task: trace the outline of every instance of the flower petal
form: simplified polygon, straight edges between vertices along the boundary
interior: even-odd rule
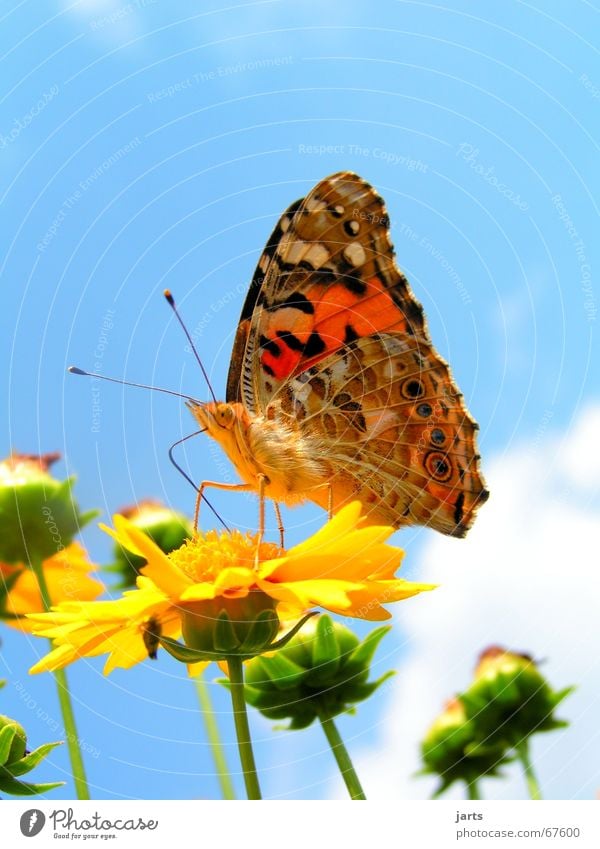
[[[145,533],[124,517],[118,514],[114,516],[115,532],[101,523],[100,527],[112,536],[122,545],[133,553],[146,559],[147,564],[143,569],[143,574],[153,580],[156,585],[171,597],[176,596],[193,583],[192,579],[179,569]]]

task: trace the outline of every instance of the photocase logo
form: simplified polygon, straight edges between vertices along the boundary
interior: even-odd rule
[[[32,837],[38,835],[44,827],[46,818],[43,812],[38,809],[30,809],[23,813],[20,820],[20,828],[23,835],[28,837]]]

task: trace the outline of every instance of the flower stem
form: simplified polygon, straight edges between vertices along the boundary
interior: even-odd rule
[[[77,798],[81,800],[87,800],[91,798],[80,748],[78,735],[67,677],[64,668],[54,672],[58,695],[63,721]]]
[[[476,780],[466,782],[467,790],[467,798],[470,800],[480,800],[481,798],[479,791],[478,785]]]
[[[352,800],[367,800],[363,790],[349,754],[344,744],[332,717],[330,717],[319,711],[319,718],[323,729],[339,768],[342,776]]]
[[[524,770],[525,778],[531,800],[542,800],[542,796],[540,787],[534,772],[530,757],[528,738],[524,738],[515,748]]]
[[[61,668],[53,673],[56,684],[72,771],[76,794],[79,800],[87,800],[91,798],[80,748],[70,691],[65,670]],[[51,600],[43,568],[43,564],[38,561],[31,561],[31,567],[37,581],[44,607],[47,612],[51,606]]]
[[[244,691],[243,666],[241,658],[235,655],[231,655],[227,659],[235,725],[240,757],[248,800],[258,800],[262,798],[256,769],[249,728]]]
[[[223,798],[227,800],[236,800],[236,795],[227,764],[223,747],[207,684],[202,673],[194,678],[194,682],[200,706],[205,729],[211,748],[212,755]]]

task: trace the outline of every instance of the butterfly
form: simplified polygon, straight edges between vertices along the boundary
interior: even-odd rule
[[[283,213],[259,259],[237,327],[227,382],[226,402],[188,403],[200,426],[222,446],[243,481],[238,485],[204,482],[203,486],[255,490],[281,504],[292,505],[308,500],[334,512],[352,499],[361,501],[366,524],[425,525],[451,536],[463,537],[472,525],[477,508],[489,497],[479,469],[476,441],[477,424],[469,414],[448,367],[432,345],[423,311],[394,259],[389,219],[382,197],[360,176],[346,170],[327,177]]]

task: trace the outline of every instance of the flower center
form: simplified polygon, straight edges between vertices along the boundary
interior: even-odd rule
[[[169,556],[173,563],[196,582],[210,581],[217,577],[225,568],[244,567],[254,571],[257,563],[282,556],[284,552],[275,543],[259,542],[259,535],[243,534],[235,530],[230,533],[219,533],[215,531],[199,534],[188,540],[178,549],[171,552]]]

